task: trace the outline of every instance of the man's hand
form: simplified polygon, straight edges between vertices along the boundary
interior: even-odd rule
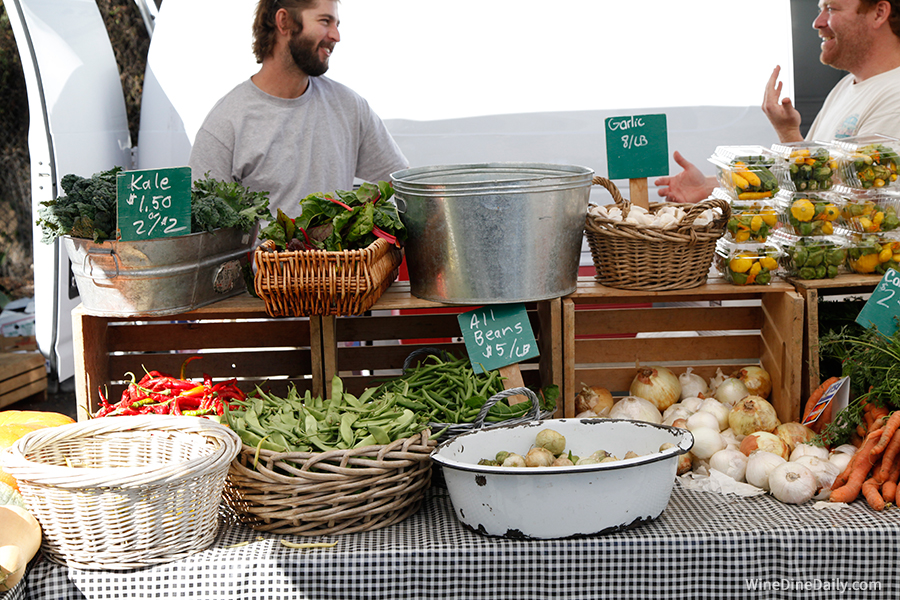
[[[776,66],[766,86],[762,106],[762,110],[769,120],[782,143],[802,141],[803,139],[799,129],[801,122],[801,115],[793,106],[789,97],[781,98],[783,83],[777,80],[780,73],[780,66]]]
[[[657,186],[668,186],[659,188],[657,192],[659,196],[664,196],[668,202],[689,203],[696,203],[707,199],[716,185],[716,179],[712,177],[707,177],[693,164],[685,159],[679,152],[675,151],[673,156],[676,163],[683,168],[682,172],[674,176],[657,178],[653,183]]]

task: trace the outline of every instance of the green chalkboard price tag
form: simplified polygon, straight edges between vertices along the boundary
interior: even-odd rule
[[[120,239],[124,241],[136,241],[191,234],[191,167],[173,167],[168,168],[126,171],[120,172],[117,176],[117,221]]]
[[[668,175],[669,170],[666,115],[662,114],[610,117],[605,120],[608,173],[608,179],[637,179]]]
[[[900,316],[900,272],[890,268],[884,275],[880,282],[867,301],[855,321],[860,325],[867,328],[875,328],[880,333],[886,336],[893,336],[898,328],[897,320]]]
[[[539,355],[536,342],[524,304],[487,306],[457,315],[470,361],[476,374],[498,369]]]

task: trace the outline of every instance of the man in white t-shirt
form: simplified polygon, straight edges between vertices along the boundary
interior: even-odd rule
[[[338,0],[259,0],[253,26],[253,50],[261,67],[258,72],[232,90],[213,107],[196,135],[189,161],[194,179],[210,176],[216,179],[239,182],[253,191],[268,191],[272,213],[279,207],[290,217],[298,215],[300,200],[312,193],[352,189],[355,178],[370,181],[388,180],[391,173],[408,167],[407,161],[382,122],[363,98],[349,88],[324,76],[332,52],[340,37],[338,30]]]
[[[820,13],[812,24],[822,39],[820,60],[824,64],[850,72],[830,92],[807,134],[806,140],[828,141],[839,138],[877,133],[900,138],[900,0],[819,0]],[[660,195],[673,202],[697,202],[707,198],[716,184],[715,178],[708,177],[676,151],[674,159],[685,170],[676,176],[659,178],[655,181]],[[801,116],[788,98],[781,99],[782,83],[778,81],[780,67],[776,67],[766,86],[762,108],[782,143],[803,141],[800,131]]]

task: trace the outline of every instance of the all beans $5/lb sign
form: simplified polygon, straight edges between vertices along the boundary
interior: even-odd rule
[[[487,306],[457,315],[470,361],[476,374],[501,368],[539,355],[536,342],[524,304]]]
[[[185,235],[191,233],[191,167],[174,167],[168,168],[143,170],[123,171],[117,175],[117,223],[119,231],[119,239],[126,241],[135,241]]]
[[[878,332],[886,336],[893,336],[898,329],[898,318],[900,318],[900,273],[893,269],[889,269],[882,278],[878,285],[869,298],[857,317],[856,322],[863,327],[870,328],[875,327]]]
[[[665,114],[648,115],[609,117],[605,121],[608,173],[609,179],[637,179],[668,175],[668,163],[667,122]]]

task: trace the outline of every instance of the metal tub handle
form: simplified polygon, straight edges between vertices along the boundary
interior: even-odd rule
[[[88,273],[87,262],[88,264],[91,255],[110,255],[113,259],[116,270],[114,275],[111,277],[107,277],[104,279],[114,279],[119,276],[120,272],[119,263],[115,249],[90,249],[85,255],[82,262],[82,273],[88,278],[95,281],[99,278]],[[93,272],[93,262],[90,263],[90,271]]]

